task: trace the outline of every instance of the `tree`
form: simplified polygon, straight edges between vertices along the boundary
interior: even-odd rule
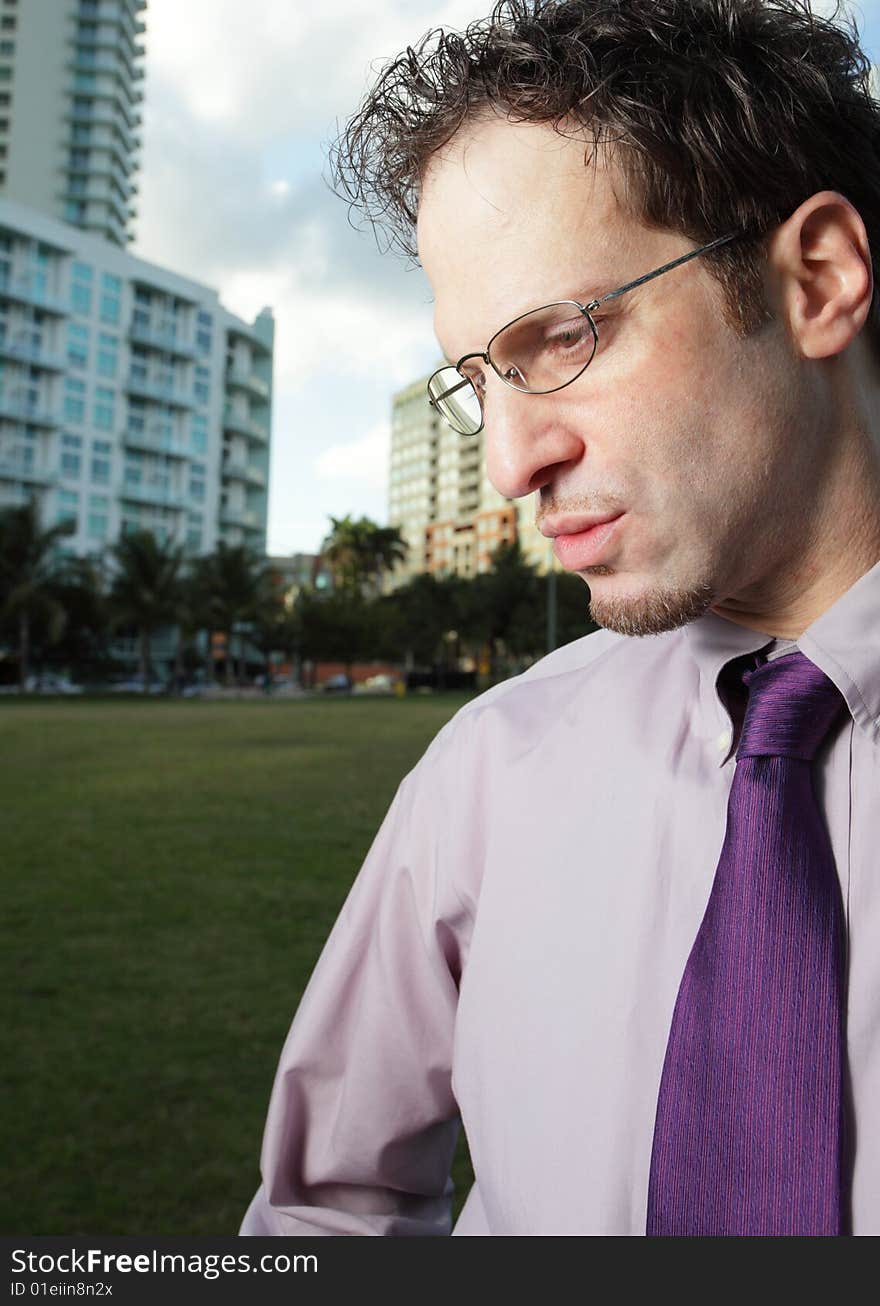
[[[115,565],[115,572],[111,586],[111,603],[117,622],[136,627],[139,633],[140,649],[139,669],[144,694],[148,692],[148,683],[152,676],[150,653],[150,639],[158,628],[173,621],[178,591],[178,580],[183,554],[182,547],[169,541],[161,542],[147,529],[124,534],[111,550]]]
[[[197,585],[206,598],[205,615],[210,628],[223,634],[226,642],[225,679],[228,687],[233,683],[232,637],[236,627],[253,620],[260,602],[265,562],[247,545],[230,545],[220,540],[215,552],[195,560],[194,569]],[[239,680],[243,657],[240,652]]]
[[[29,672],[32,625],[38,620],[44,623],[49,644],[61,635],[65,620],[64,609],[53,593],[59,570],[58,541],[76,530],[73,522],[63,522],[45,529],[41,527],[37,505],[32,501],[20,507],[7,509],[0,513],[0,622],[15,629],[17,639],[19,688],[24,693]]]
[[[375,595],[379,593],[383,576],[407,556],[407,546],[397,527],[380,527],[364,515],[355,521],[349,514],[340,519],[330,516],[332,528],[322,543],[322,552],[327,560],[334,578],[334,586],[344,592]]]

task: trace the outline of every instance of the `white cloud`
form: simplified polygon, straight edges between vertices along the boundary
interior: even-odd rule
[[[359,480],[372,489],[384,492],[387,488],[390,451],[390,424],[384,423],[374,427],[359,439],[331,446],[316,459],[315,472],[321,479],[334,481]]]

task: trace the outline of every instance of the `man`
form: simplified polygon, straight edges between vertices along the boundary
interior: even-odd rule
[[[449,1231],[449,1167],[460,1113],[477,1177],[454,1232],[469,1235],[631,1235],[826,1236],[880,1234],[880,886],[873,843],[880,821],[880,335],[872,281],[872,248],[880,235],[879,115],[866,90],[867,66],[853,36],[789,0],[576,0],[555,4],[506,3],[463,37],[441,34],[387,68],[344,140],[339,164],[352,194],[417,231],[418,253],[435,292],[437,336],[452,366],[431,380],[431,400],[466,441],[483,426],[489,476],[504,496],[536,495],[537,520],[564,565],[588,581],[591,615],[604,627],[470,703],[440,733],[400,788],[319,962],[283,1050],[263,1143],[263,1181],[242,1226],[243,1234],[442,1234]]]

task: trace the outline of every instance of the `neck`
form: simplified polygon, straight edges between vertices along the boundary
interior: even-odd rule
[[[814,502],[805,494],[792,523],[794,538],[772,573],[710,609],[735,623],[781,638],[795,639],[880,560],[880,421],[872,434],[866,423],[856,423],[847,437],[840,434],[839,455],[831,465]]]

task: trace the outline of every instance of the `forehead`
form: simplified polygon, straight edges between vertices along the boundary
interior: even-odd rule
[[[457,347],[467,332],[466,348],[477,348],[504,322],[529,308],[554,299],[613,287],[616,269],[633,266],[627,252],[635,252],[644,229],[620,206],[621,176],[584,136],[563,135],[547,124],[513,123],[494,115],[466,125],[429,163],[422,181],[417,228],[420,259],[435,295],[435,327],[442,344]]]

